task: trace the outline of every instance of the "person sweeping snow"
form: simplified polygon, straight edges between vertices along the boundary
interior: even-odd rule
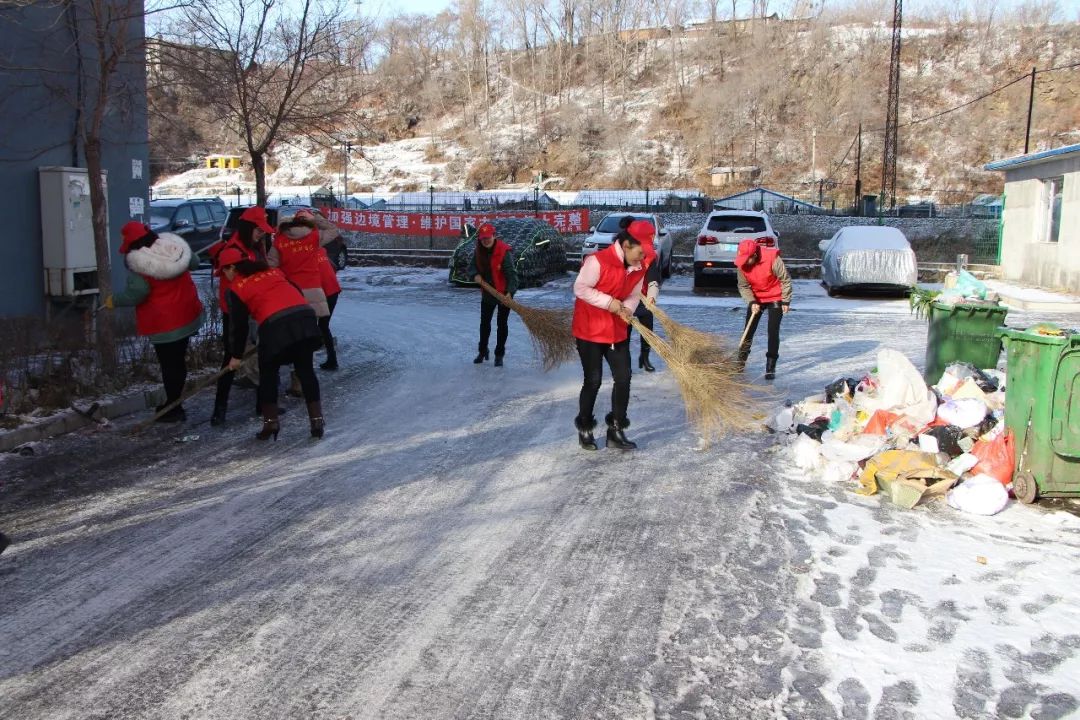
[[[752,341],[763,309],[768,309],[768,339],[765,380],[775,379],[779,348],[779,333],[782,317],[789,311],[792,297],[792,282],[777,248],[762,247],[756,240],[744,240],[739,244],[734,265],[738,270],[738,288],[741,296],[747,303],[746,326],[738,354],[739,368],[744,368],[750,353]]]
[[[496,228],[490,223],[482,223],[477,230],[475,252],[467,273],[478,284],[483,280],[499,292],[512,298],[518,288],[518,278],[510,246],[496,237]],[[478,353],[474,361],[476,365],[488,360],[492,318],[497,313],[497,329],[494,366],[502,367],[508,336],[508,322],[510,307],[499,303],[497,298],[482,289],[481,300],[480,335]]]
[[[575,422],[581,447],[587,450],[598,449],[592,432],[596,425],[594,406],[602,382],[603,362],[607,362],[613,378],[612,407],[606,417],[608,447],[629,450],[638,447],[624,435],[630,424],[627,413],[630,393],[631,367],[629,343],[629,324],[639,300],[642,282],[655,255],[649,255],[639,240],[624,230],[619,232],[609,247],[585,259],[574,285],[575,302],[572,327],[583,369],[584,380],[579,399],[579,410]]]
[[[256,436],[259,440],[276,439],[279,431],[278,374],[281,365],[291,364],[299,379],[309,414],[312,437],[322,438],[325,425],[321,404],[320,390],[313,366],[313,354],[322,342],[314,311],[305,297],[278,268],[271,268],[264,262],[250,260],[238,249],[230,248],[221,252],[217,261],[231,284],[227,300],[233,323],[232,354],[227,366],[234,370],[240,367],[242,360],[236,349],[243,347],[247,334],[247,321],[250,314],[258,325],[258,359],[260,375],[258,398],[263,416],[263,428]]]
[[[129,273],[125,290],[104,300],[104,306],[110,310],[118,306],[135,306],[137,334],[148,337],[158,357],[166,399],[158,410],[179,400],[183,392],[187,377],[186,355],[190,338],[198,332],[205,319],[205,313],[189,271],[199,267],[199,259],[181,237],[170,233],[155,234],[147,225],[133,221],[125,224],[121,230],[122,241],[119,251],[124,257]],[[187,419],[181,404],[159,418],[159,422],[181,422]]]

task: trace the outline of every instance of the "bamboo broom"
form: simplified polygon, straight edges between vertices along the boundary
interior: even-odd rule
[[[130,434],[137,435],[152,425],[160,418],[184,402],[211,386],[216,384],[218,380],[229,372],[235,372],[226,367],[204,379],[185,393],[178,399],[164,406],[151,418],[138,424],[131,429]],[[243,356],[242,360],[246,361],[255,355],[257,348],[252,348]]]
[[[654,304],[645,299],[646,306],[660,322],[671,342],[666,341],[635,318],[630,321],[634,327],[665,362],[677,382],[686,410],[687,418],[698,430],[707,444],[731,432],[745,430],[759,423],[758,401],[754,386],[740,379],[742,375],[736,355],[719,336],[691,328],[676,322]]]
[[[541,356],[544,370],[549,371],[577,356],[576,343],[571,331],[573,313],[570,309],[544,309],[525,306],[497,290],[482,279],[480,284],[484,291],[496,298],[500,303],[516,312],[521,318],[529,333],[534,346]]]

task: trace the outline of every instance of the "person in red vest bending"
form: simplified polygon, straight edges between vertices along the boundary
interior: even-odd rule
[[[104,306],[110,309],[119,306],[135,306],[137,334],[149,337],[159,361],[166,398],[157,411],[180,400],[187,378],[186,355],[190,338],[198,332],[205,319],[204,309],[189,271],[198,268],[199,259],[181,237],[170,233],[155,234],[147,225],[132,221],[121,228],[122,243],[119,250],[129,271],[125,290],[104,300]],[[178,405],[157,420],[164,422],[181,422],[187,419],[182,405]]]
[[[313,368],[313,354],[320,345],[321,338],[314,312],[302,294],[279,269],[271,268],[264,262],[249,260],[239,249],[229,248],[219,254],[218,263],[231,284],[227,300],[233,327],[233,336],[230,346],[234,350],[227,366],[235,371],[241,364],[241,358],[235,349],[243,347],[246,339],[248,317],[253,318],[258,326],[258,357],[260,376],[258,398],[263,415],[263,427],[256,437],[262,441],[272,436],[276,440],[279,431],[278,384],[279,370],[282,365],[291,364],[298,377],[308,409],[312,437],[322,438],[325,426],[321,405],[320,388]]]
[[[510,246],[496,237],[496,229],[491,223],[483,223],[478,227],[475,252],[467,273],[477,284],[482,279],[501,293],[513,296],[518,289],[518,278],[512,252]],[[497,331],[494,366],[502,367],[508,335],[508,321],[510,310],[489,293],[482,291],[479,351],[473,363],[479,364],[488,359],[492,317],[497,312]]]
[[[579,399],[579,411],[575,421],[581,447],[588,450],[598,449],[592,433],[596,425],[594,406],[602,382],[603,364],[606,359],[613,378],[612,409],[607,415],[607,446],[627,450],[636,448],[636,444],[626,439],[625,430],[631,425],[627,415],[630,392],[631,369],[629,331],[629,323],[639,302],[642,283],[649,267],[650,259],[640,241],[622,230],[609,247],[585,259],[574,285],[575,304],[572,327],[583,369],[584,380]]]
[[[269,224],[265,208],[253,206],[243,211],[237,222],[236,231],[228,238],[210,247],[208,253],[214,262],[215,274],[219,280],[219,307],[222,313],[223,369],[233,356],[243,356],[247,341],[245,337],[244,345],[234,350],[230,345],[234,333],[227,302],[227,295],[230,285],[229,279],[223,275],[218,257],[225,249],[232,248],[241,253],[246,259],[265,262],[268,242],[273,234],[273,227]],[[225,374],[218,380],[214,407],[210,425],[217,426],[225,423],[229,397],[236,373],[230,372]],[[256,414],[262,414],[256,401]]]
[[[755,240],[744,240],[739,245],[734,265],[738,270],[738,288],[741,296],[748,304],[746,319],[748,326],[745,339],[738,350],[739,366],[744,367],[750,353],[752,341],[762,312],[768,309],[768,339],[765,380],[775,379],[779,348],[779,333],[782,316],[789,312],[792,295],[792,282],[777,248],[763,247]]]

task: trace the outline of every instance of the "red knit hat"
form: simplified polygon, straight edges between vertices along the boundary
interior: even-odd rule
[[[240,220],[244,220],[252,223],[265,232],[271,234],[275,232],[273,227],[269,224],[265,208],[258,206],[252,206],[243,211],[239,218]]]
[[[496,236],[496,228],[490,223],[482,223],[477,230],[477,239],[483,240],[493,238]]]
[[[740,242],[734,263],[737,268],[741,268],[745,266],[750,257],[759,251],[760,246],[756,240],[747,239]]]
[[[225,267],[236,264],[246,259],[245,255],[238,249],[234,247],[227,247],[219,253],[216,260],[219,267]]]
[[[130,221],[121,228],[122,242],[118,252],[121,254],[127,254],[130,250],[132,244],[152,233],[152,231],[146,224],[135,221]]]
[[[635,220],[628,225],[626,230],[629,235],[643,244],[649,243],[653,243],[655,233],[655,229],[651,222],[644,220]]]

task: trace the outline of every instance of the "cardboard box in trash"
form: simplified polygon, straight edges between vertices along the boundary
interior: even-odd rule
[[[906,450],[889,450],[872,457],[867,463],[859,479],[861,487],[855,491],[861,495],[872,495],[878,492],[879,486],[890,498],[893,503],[909,509],[913,508],[923,499],[944,494],[958,482],[958,476],[941,466],[941,460],[937,454]]]

